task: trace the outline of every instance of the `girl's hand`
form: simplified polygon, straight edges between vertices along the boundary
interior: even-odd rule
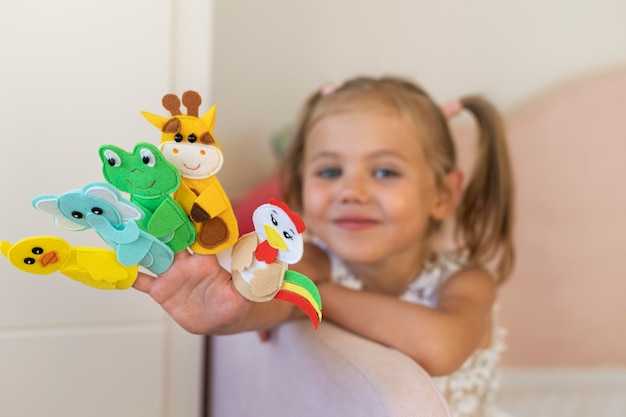
[[[247,315],[252,303],[239,294],[232,283],[231,275],[221,267],[215,255],[192,254],[185,250],[175,255],[173,263],[167,271],[156,277],[140,271],[133,287],[138,290],[147,293],[184,329],[195,334],[222,334],[235,332]]]

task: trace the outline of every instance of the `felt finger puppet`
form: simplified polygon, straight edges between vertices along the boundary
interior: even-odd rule
[[[67,192],[58,196],[52,195],[42,195],[32,199],[32,205],[38,209],[52,215],[57,225],[65,229],[78,231],[93,228],[104,241],[116,251],[117,259],[122,265],[129,266],[138,264],[157,274],[165,272],[173,261],[173,251],[164,243],[155,237],[139,228],[136,221],[142,218],[143,213],[137,206],[123,198],[117,189],[107,183],[90,183],[81,189]]]
[[[262,302],[277,299],[288,301],[302,310],[317,329],[322,316],[319,291],[313,282],[306,276],[287,269],[288,265],[296,263],[302,258],[304,246],[302,235],[305,229],[304,223],[298,214],[292,212],[286,204],[273,199],[269,203],[259,206],[253,213],[254,231],[242,236],[232,249],[231,266],[232,279],[237,290],[246,298],[252,301]]]
[[[120,148],[112,145],[105,145],[99,148],[99,155],[103,165],[103,174],[108,183],[114,186],[119,190],[130,194],[130,201],[139,207],[143,212],[144,216],[138,223],[141,229],[158,238],[169,246],[175,254],[192,245],[196,238],[196,230],[188,216],[178,203],[170,195],[179,188],[181,180],[177,168],[166,160],[156,146],[149,143],[141,142],[136,144],[132,152],[127,152]]]
[[[197,231],[196,241],[190,247],[195,253],[214,254],[233,246],[239,237],[238,224],[229,199],[216,175],[223,165],[223,154],[219,144],[213,136],[216,106],[211,107],[203,116],[198,117],[201,98],[196,91],[187,91],[182,96],[182,103],[187,109],[187,115],[182,114],[180,110],[181,101],[175,94],[168,94],[163,97],[162,104],[171,113],[172,117],[164,117],[142,111],[143,116],[162,132],[159,148],[166,159],[178,169],[182,179],[181,185],[175,193],[174,198],[191,218]]]
[[[136,279],[138,270],[137,265],[128,266],[122,265],[118,262],[115,251],[93,247],[71,246],[66,240],[53,236],[35,236],[22,239],[14,244],[12,244],[5,240],[0,241],[0,249],[3,255],[17,268],[28,273],[44,275],[59,272],[74,280],[98,289],[125,289],[130,287]]]

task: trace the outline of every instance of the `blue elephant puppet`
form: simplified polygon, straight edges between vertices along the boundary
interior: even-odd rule
[[[131,202],[123,198],[117,189],[107,183],[96,182],[88,184],[80,190],[73,190],[57,196],[48,194],[35,197],[32,201],[32,205],[37,209],[52,215],[57,225],[65,229],[77,231],[93,228],[104,241],[116,251],[118,261],[123,265],[128,266],[137,264],[156,274],[164,273],[173,262],[174,252],[164,243],[157,238],[140,229],[137,223],[143,216],[143,212]]]

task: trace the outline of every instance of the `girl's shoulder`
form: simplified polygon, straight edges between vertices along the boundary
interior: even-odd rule
[[[325,255],[327,264],[330,272],[328,273],[330,280],[343,286],[349,288],[356,290],[361,290],[363,286],[361,281],[358,280],[347,267],[330,249],[322,240],[316,237],[305,235],[305,244],[311,247],[317,248],[315,250],[320,251]]]
[[[290,268],[307,276],[316,283],[318,283],[329,280],[331,273],[331,261],[326,251],[320,247],[305,240],[303,255],[301,260]]]
[[[431,261],[426,262],[422,270],[415,280],[411,282],[401,297],[403,300],[430,306],[436,306],[443,288],[453,277],[459,277],[479,271],[485,271],[481,267],[470,262],[467,255],[463,252],[457,251],[451,252],[441,252],[436,254]]]

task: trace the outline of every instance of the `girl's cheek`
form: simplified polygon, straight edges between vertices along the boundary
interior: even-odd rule
[[[303,183],[302,208],[303,213],[307,216],[318,216],[320,211],[323,210],[324,198],[325,198],[323,190],[319,189],[319,187],[316,187],[310,183]]]

